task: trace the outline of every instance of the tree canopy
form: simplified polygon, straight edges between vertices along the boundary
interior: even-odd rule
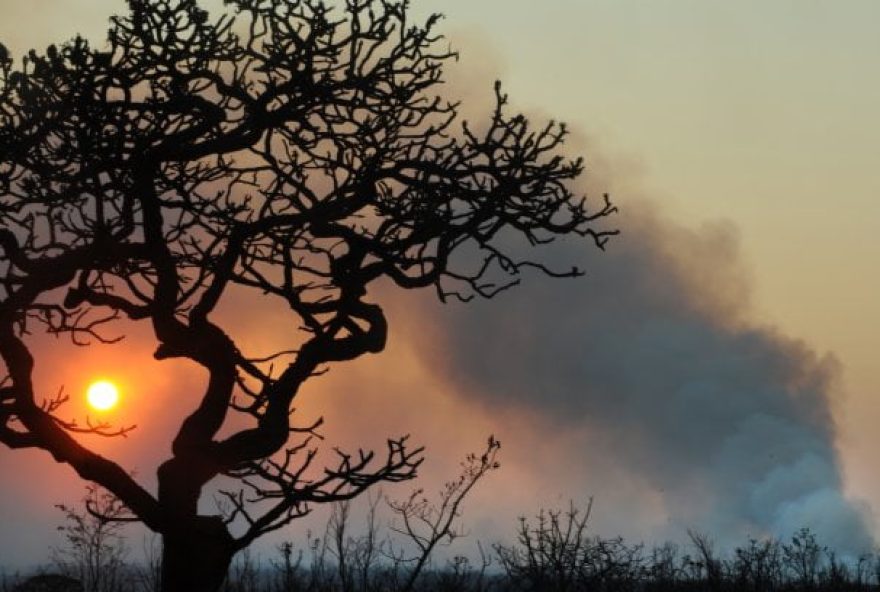
[[[305,513],[310,503],[349,499],[375,483],[413,478],[422,456],[403,439],[390,439],[386,455],[340,453],[338,465],[313,474],[311,434],[317,426],[298,426],[290,408],[302,385],[328,365],[383,350],[389,328],[371,289],[382,277],[405,289],[433,287],[440,298],[490,297],[514,283],[522,267],[534,267],[554,276],[579,276],[579,269],[556,270],[545,262],[518,258],[509,246],[515,237],[536,245],[564,235],[580,235],[601,248],[612,233],[601,221],[614,211],[606,196],[596,203],[574,193],[570,183],[583,172],[583,162],[561,154],[566,127],[553,121],[535,128],[523,115],[512,114],[497,83],[494,109],[477,126],[459,120],[457,103],[443,96],[443,65],[457,57],[436,33],[437,15],[415,26],[408,21],[408,2],[348,0],[338,8],[317,0],[227,0],[228,13],[214,19],[193,0],[128,0],[128,14],[112,18],[107,45],[96,50],[81,37],[16,62],[0,44],[0,353],[8,375],[0,389],[0,441],[12,448],[39,447],[120,498],[136,518],[165,537],[167,590],[186,587],[171,572],[169,553],[197,543],[225,561],[257,537]],[[61,401],[35,391],[33,373],[45,373],[27,340],[35,331],[69,335],[75,343],[115,340],[110,328],[121,319],[149,323],[156,340],[155,358],[186,358],[207,370],[207,384],[172,442],[173,455],[158,470],[158,492],[145,490],[123,467],[89,450],[75,434],[80,431],[112,433],[107,426],[78,427],[56,415]],[[278,333],[289,337],[290,346],[267,357],[243,351],[224,330],[216,310],[224,295],[237,288],[284,304],[290,317],[278,319]],[[200,516],[196,505],[204,485],[220,475],[240,478],[254,497],[272,503],[257,516],[250,513],[244,496],[229,494],[234,514],[247,520],[246,532],[233,538],[222,516]],[[231,413],[251,418],[250,426],[218,438]]]

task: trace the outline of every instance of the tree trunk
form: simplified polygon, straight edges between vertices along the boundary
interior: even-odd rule
[[[163,535],[162,592],[218,592],[225,579],[235,551],[232,537],[219,517],[198,517],[185,523],[178,529]]]

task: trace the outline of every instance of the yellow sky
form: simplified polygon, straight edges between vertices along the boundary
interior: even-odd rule
[[[442,11],[448,16],[446,27],[462,40],[478,34],[486,53],[462,55],[463,64],[499,72],[517,107],[542,111],[569,122],[596,142],[605,155],[622,163],[669,216],[693,227],[717,219],[729,220],[738,228],[745,265],[752,275],[754,318],[837,356],[843,365],[846,397],[838,407],[843,458],[851,491],[880,506],[880,473],[874,470],[872,456],[880,442],[875,426],[880,419],[880,373],[874,360],[880,348],[880,284],[877,268],[880,257],[880,155],[875,144],[880,135],[880,80],[876,75],[880,51],[880,4],[871,0],[842,2],[794,0],[724,2],[711,0],[541,0],[417,0],[417,11]],[[78,30],[97,39],[106,28],[106,17],[124,4],[120,1],[0,0],[0,38],[14,50],[66,38]],[[625,206],[626,194],[617,198]]]

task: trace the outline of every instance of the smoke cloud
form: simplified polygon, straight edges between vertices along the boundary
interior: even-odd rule
[[[511,535],[498,523],[505,511],[512,517],[595,495],[594,527],[603,532],[653,540],[682,539],[688,527],[704,531],[726,546],[742,543],[747,536],[787,536],[809,526],[825,544],[841,552],[860,552],[872,546],[867,506],[844,495],[831,405],[840,394],[841,367],[832,355],[819,355],[804,343],[753,321],[748,270],[740,255],[738,229],[724,220],[691,229],[668,218],[661,199],[645,194],[639,163],[610,158],[590,140],[576,134],[569,143],[570,152],[588,156],[582,190],[594,198],[609,190],[622,211],[613,222],[622,232],[603,254],[581,241],[556,242],[537,256],[563,270],[575,263],[588,274],[575,280],[557,280],[526,273],[520,285],[491,300],[441,306],[423,294],[392,297],[390,361],[406,352],[408,374],[422,374],[419,388],[382,387],[365,401],[394,401],[398,425],[409,426],[446,452],[478,429],[491,430],[505,442],[502,473],[472,514],[488,534]],[[453,72],[454,95],[463,91],[472,121],[489,106],[486,70],[503,71],[503,60],[475,34],[452,35],[465,56],[486,55],[481,66],[467,65]],[[375,382],[359,377],[358,390],[363,393],[396,371],[384,365]],[[410,408],[410,423],[400,418]],[[445,432],[436,425],[450,420]]]
[[[499,436],[520,441],[520,447],[536,449],[543,438],[552,444],[532,460],[532,472],[549,463],[557,469],[542,477],[544,491],[573,496],[595,493],[598,509],[605,507],[615,517],[604,524],[652,537],[680,538],[686,528],[704,530],[724,544],[742,542],[746,536],[789,536],[800,527],[809,527],[827,544],[839,550],[860,551],[871,545],[863,508],[844,497],[830,404],[836,392],[839,366],[831,356],[819,356],[806,345],[748,321],[748,285],[738,256],[736,230],[723,222],[696,231],[682,228],[658,215],[648,203],[633,202],[618,221],[624,233],[600,256],[580,244],[557,244],[544,255],[547,260],[562,263],[583,262],[588,277],[560,282],[533,275],[523,279],[523,284],[488,301],[427,311],[435,327],[410,334],[423,358],[441,362],[442,375],[467,404],[480,406],[486,414],[521,418],[515,430],[499,418]],[[647,507],[651,507],[641,525],[626,524]],[[626,506],[636,503],[640,510],[631,514]],[[564,444],[552,445],[565,433]]]

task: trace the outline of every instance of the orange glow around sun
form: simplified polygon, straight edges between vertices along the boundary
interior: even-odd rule
[[[119,397],[118,389],[115,384],[107,380],[99,380],[90,384],[87,390],[87,400],[90,406],[99,411],[105,411],[111,409],[117,404]]]

